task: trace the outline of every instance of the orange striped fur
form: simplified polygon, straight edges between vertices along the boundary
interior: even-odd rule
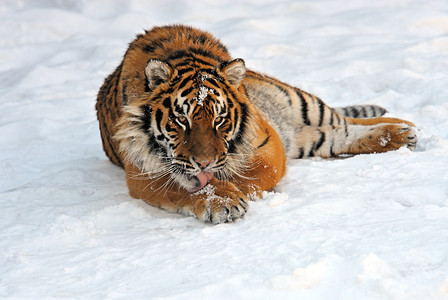
[[[402,146],[415,147],[416,135],[411,122],[398,119],[380,117],[386,110],[372,105],[330,108],[319,98],[271,77],[247,70],[242,59],[232,59],[226,47],[210,34],[187,26],[178,25],[157,27],[138,36],[130,45],[120,65],[105,81],[99,92],[96,106],[104,151],[113,163],[125,169],[127,182],[131,196],[142,199],[152,205],[171,211],[194,216],[205,222],[220,223],[241,219],[247,211],[249,200],[261,196],[262,191],[273,189],[285,173],[287,159],[315,156],[328,157],[344,154],[374,153],[397,149]]]

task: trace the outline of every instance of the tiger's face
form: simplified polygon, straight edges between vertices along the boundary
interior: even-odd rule
[[[148,91],[125,106],[123,115],[119,123],[119,130],[116,137],[120,140],[120,149],[125,152],[128,160],[140,168],[143,173],[155,178],[168,177],[167,184],[177,184],[191,193],[202,189],[213,176],[223,180],[239,174],[246,163],[244,157],[251,152],[250,140],[252,121],[246,96],[237,89],[246,72],[243,60],[237,60],[224,64],[217,68],[200,68],[188,66],[178,69],[158,60],[150,60],[145,69],[145,73],[148,83]]]

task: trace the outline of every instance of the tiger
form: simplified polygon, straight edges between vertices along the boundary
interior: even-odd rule
[[[124,169],[130,196],[165,210],[195,217],[201,221],[214,224],[234,222],[243,218],[248,210],[250,200],[261,199],[264,191],[272,191],[287,171],[287,160],[314,157],[326,158],[361,154],[380,153],[405,147],[414,150],[417,142],[415,125],[410,121],[382,116],[387,112],[384,108],[373,105],[360,105],[347,107],[331,108],[318,97],[270,76],[247,69],[243,59],[231,57],[226,46],[210,33],[185,25],[168,25],[155,27],[140,34],[132,41],[115,71],[106,78],[97,95],[96,108],[103,148],[110,161]]]

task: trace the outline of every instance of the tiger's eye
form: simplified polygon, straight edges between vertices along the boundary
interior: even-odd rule
[[[214,123],[217,124],[218,124],[224,119],[222,117],[219,117],[215,118],[215,119]]]
[[[188,123],[187,118],[184,116],[178,116],[177,119],[179,123],[180,121],[180,123],[185,125],[186,124]]]

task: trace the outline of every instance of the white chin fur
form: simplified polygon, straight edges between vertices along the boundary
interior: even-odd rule
[[[170,177],[181,187],[188,191],[193,189],[197,187],[198,181],[195,177],[188,177],[184,175],[175,175],[173,172]]]

